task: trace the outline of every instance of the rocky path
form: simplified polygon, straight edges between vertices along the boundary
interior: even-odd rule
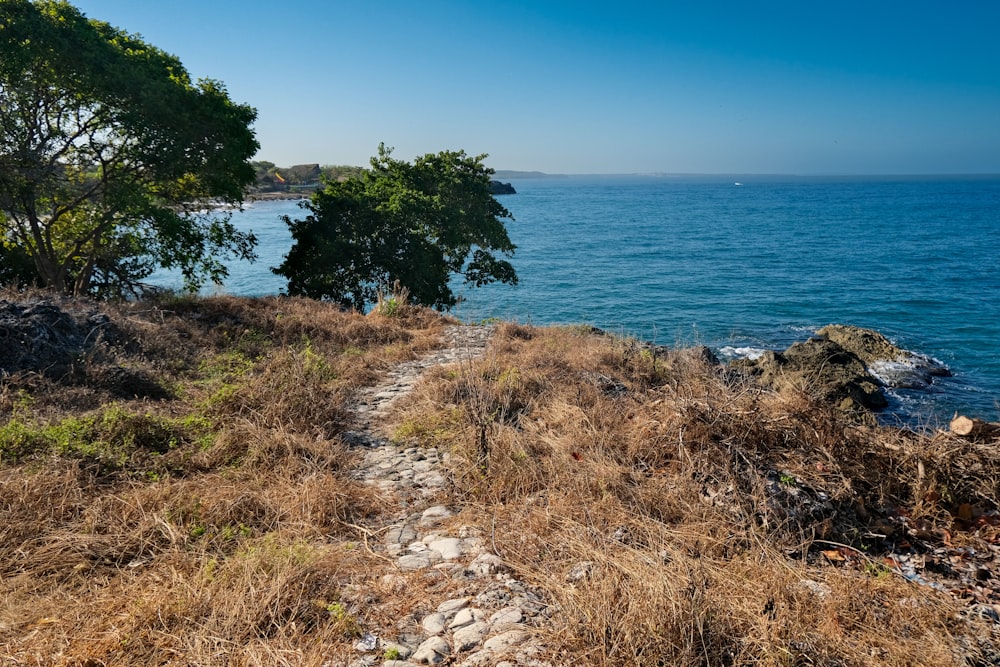
[[[355,428],[345,436],[348,442],[365,453],[354,475],[395,500],[399,511],[387,525],[372,529],[371,547],[392,562],[381,582],[389,589],[403,592],[418,586],[426,590],[447,590],[437,598],[430,593],[415,615],[400,619],[396,627],[370,631],[355,644],[359,656],[350,667],[414,667],[418,665],[457,665],[463,667],[550,667],[534,657],[540,653],[538,634],[531,631],[546,621],[549,610],[538,594],[513,576],[501,558],[489,548],[487,537],[474,527],[461,524],[458,508],[439,503],[448,483],[444,467],[449,455],[434,448],[395,443],[378,427],[397,399],[409,392],[428,369],[443,364],[460,364],[483,354],[494,327],[458,325],[446,328],[447,347],[395,368],[383,383],[358,393]]]

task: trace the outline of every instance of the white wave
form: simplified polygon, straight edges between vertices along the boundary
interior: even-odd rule
[[[884,385],[891,387],[917,389],[925,389],[931,385],[934,377],[950,376],[951,372],[945,364],[930,357],[907,351],[905,358],[897,360],[883,360],[872,362],[868,367],[869,372]]]
[[[729,359],[745,358],[752,361],[760,358],[768,349],[746,346],[741,347],[725,346],[719,349],[719,353],[723,356]]]

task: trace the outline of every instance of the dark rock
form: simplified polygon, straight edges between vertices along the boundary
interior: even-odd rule
[[[869,373],[866,366],[859,357],[832,340],[821,338],[813,338],[805,342],[795,343],[784,352],[768,351],[755,360],[740,360],[730,365],[757,378],[758,382],[764,386],[777,390],[792,388],[803,389],[847,412],[860,408],[868,410],[878,410],[887,406],[886,398],[877,379]]]
[[[682,354],[686,354],[690,358],[700,362],[707,366],[719,366],[720,362],[718,358],[710,348],[702,345],[703,346],[697,346],[683,351]]]
[[[832,324],[817,330],[816,335],[834,342],[857,357],[868,366],[877,361],[895,361],[904,359],[907,355],[905,351],[892,344],[887,338],[877,331],[851,326]]]
[[[9,374],[26,370],[40,373],[50,377],[57,377],[69,372],[73,363],[100,342],[114,340],[120,333],[106,315],[95,311],[70,313],[47,299],[24,303],[0,301],[0,374]]]
[[[490,192],[494,195],[498,195],[517,194],[511,183],[505,183],[495,180],[490,180]]]
[[[928,388],[934,377],[951,375],[948,368],[934,359],[899,348],[877,331],[858,327],[832,324],[822,328],[808,341],[795,343],[783,352],[768,351],[755,360],[741,359],[730,362],[729,368],[736,372],[756,377],[762,385],[775,389],[792,386],[802,388],[848,412],[856,409],[879,410],[888,405],[882,387],[919,389]]]
[[[817,331],[818,335],[833,341],[854,354],[865,363],[868,372],[884,384],[893,388],[925,389],[932,383],[934,377],[943,377],[952,375],[951,371],[943,364],[927,356],[914,353],[897,347],[877,331],[857,327],[841,325],[829,325]]]

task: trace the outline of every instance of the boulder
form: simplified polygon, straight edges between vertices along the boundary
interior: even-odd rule
[[[863,410],[880,410],[888,405],[879,380],[869,373],[865,364],[859,357],[831,339],[820,337],[813,337],[807,341],[794,343],[784,352],[768,351],[755,360],[743,359],[732,362],[730,366],[755,377],[761,385],[777,390],[788,388],[804,389],[844,411]]]
[[[952,375],[951,371],[942,363],[930,357],[899,348],[877,331],[857,327],[841,325],[829,325],[816,332],[821,336],[834,341],[857,356],[866,364],[868,372],[885,385],[893,388],[926,389],[931,385],[935,377],[944,377]]]
[[[832,324],[817,330],[816,335],[832,341],[859,358],[865,365],[870,365],[876,362],[895,361],[901,361],[908,357],[908,353],[894,345],[883,335],[876,331],[853,326]]]
[[[791,385],[802,387],[845,410],[855,409],[880,410],[888,404],[882,387],[926,390],[935,377],[952,375],[950,370],[938,360],[897,347],[878,331],[852,326],[832,324],[818,330],[815,336],[805,342],[795,343],[784,352],[767,352],[756,360],[742,359],[730,363],[730,368],[756,377],[762,385],[777,389]]]

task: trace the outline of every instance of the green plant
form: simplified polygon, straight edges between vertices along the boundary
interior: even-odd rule
[[[326,605],[326,609],[332,622],[345,636],[357,636],[361,634],[360,626],[357,620],[347,609],[341,602],[334,602]]]
[[[252,532],[251,528],[241,523],[237,526],[231,525],[224,525],[218,536],[227,541],[237,538],[247,538],[251,536]]]
[[[892,570],[884,564],[869,560],[864,564],[863,571],[869,576],[881,580],[889,578],[892,574]]]
[[[392,661],[399,660],[401,655],[399,649],[394,646],[385,649],[383,656],[384,661]]]
[[[211,437],[209,421],[201,417],[168,418],[144,413],[135,413],[118,404],[109,404],[98,413],[81,417],[69,417],[51,424],[40,424],[18,418],[12,419],[0,429],[0,459],[15,461],[35,453],[50,452],[68,457],[92,459],[109,470],[124,468],[129,460],[139,456],[138,461],[164,453],[186,442],[202,442]],[[146,470],[146,476],[159,473]]]
[[[322,382],[329,381],[336,378],[336,373],[325,357],[315,351],[311,340],[307,339],[299,356],[306,376],[310,376]]]

